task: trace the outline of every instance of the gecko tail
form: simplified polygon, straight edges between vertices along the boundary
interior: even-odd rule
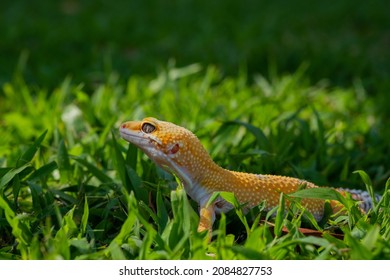
[[[363,190],[350,189],[346,189],[340,188],[339,190],[350,193],[353,199],[354,199],[360,202],[359,206],[364,212],[368,212],[369,210],[373,208],[374,204],[372,198],[368,192]],[[375,195],[375,199],[377,203],[381,198],[383,196],[376,194]]]

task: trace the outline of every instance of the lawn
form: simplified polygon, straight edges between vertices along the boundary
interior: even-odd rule
[[[361,2],[345,1],[333,5],[301,0],[289,1],[173,1],[116,1],[115,6],[108,1],[51,1],[41,5],[38,0],[32,7],[28,1],[0,2],[0,25],[4,30],[0,44],[0,227],[0,259],[390,259],[390,162],[388,94],[390,87],[390,57],[388,52],[390,23],[384,1]],[[289,196],[282,196],[275,217],[262,212],[262,203],[245,216],[239,207],[217,219],[212,240],[208,242],[207,236],[196,232],[198,217],[196,204],[188,198],[174,176],[157,167],[139,150],[119,138],[118,127],[124,120],[141,119],[147,115],[170,121],[193,130],[217,164],[229,169],[260,174],[276,174],[303,178],[322,186],[364,189],[384,196],[369,213],[360,213],[350,198],[343,200],[347,212],[316,224],[297,199]],[[317,236],[306,236],[298,230],[303,227],[316,230]],[[278,211],[288,199],[293,205],[288,212]]]

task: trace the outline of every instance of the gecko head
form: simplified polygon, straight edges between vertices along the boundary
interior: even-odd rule
[[[120,127],[120,133],[122,138],[140,148],[150,158],[157,164],[174,172],[181,178],[185,180],[185,175],[189,173],[189,168],[191,170],[205,158],[209,156],[195,135],[188,130],[172,123],[158,120],[150,117],[139,121],[131,121],[123,123]]]

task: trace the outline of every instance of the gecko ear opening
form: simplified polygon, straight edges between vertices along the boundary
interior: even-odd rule
[[[167,149],[167,153],[173,155],[171,154],[176,154],[180,149],[180,145],[177,143],[176,143],[172,145]]]

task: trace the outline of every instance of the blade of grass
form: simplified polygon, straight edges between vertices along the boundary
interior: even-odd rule
[[[364,183],[366,187],[367,191],[371,197],[372,198],[372,202],[374,207],[375,208],[377,204],[376,197],[373,188],[372,183],[370,178],[366,172],[362,170],[357,170],[353,172],[353,173],[357,174],[355,173],[359,174]]]
[[[351,259],[358,260],[365,260],[372,259],[372,253],[357,239],[353,237],[350,233],[346,232],[345,233],[345,240],[348,245],[349,245],[350,249]]]
[[[18,167],[25,165],[25,164],[30,162],[39,148],[40,148],[41,144],[45,137],[48,131],[47,129],[43,134],[41,134],[38,138],[22,155],[18,160],[16,164],[17,168]]]
[[[0,190],[6,186],[12,179],[26,169],[26,168],[31,167],[30,163],[26,163],[26,164],[21,166],[17,168],[13,168],[6,173],[1,179],[0,182]]]
[[[282,233],[283,223],[285,212],[285,198],[283,192],[282,194],[281,192],[275,220],[274,233],[274,235],[277,237],[281,236]]]
[[[28,182],[28,185],[31,191],[32,200],[33,206],[34,212],[35,210],[38,214],[45,206],[43,195],[43,191],[41,186],[32,182]]]
[[[84,204],[84,209],[80,225],[80,230],[79,237],[81,237],[85,235],[86,233],[88,223],[89,213],[89,209],[88,200],[86,196],[85,195]]]
[[[134,145],[128,145],[128,148],[126,154],[126,161],[130,167],[134,170],[137,170],[137,164],[138,148]]]
[[[219,196],[226,201],[234,206],[235,211],[240,220],[243,224],[245,228],[247,236],[248,235],[249,235],[251,230],[249,226],[248,222],[243,212],[242,208],[240,204],[236,198],[233,193],[229,192],[219,192]]]
[[[157,192],[156,201],[157,207],[158,227],[159,233],[161,234],[164,230],[167,224],[169,219],[168,212],[165,206],[160,188],[158,188]]]
[[[144,188],[143,187],[141,179],[135,171],[135,170],[130,167],[131,166],[126,165],[126,167],[127,177],[128,177],[133,190],[138,200],[146,202],[148,201],[148,193],[146,189]]]
[[[120,147],[116,140],[114,132],[112,130],[112,136],[114,152],[115,156],[116,170],[118,171],[122,184],[128,194],[135,190],[134,189],[128,177],[128,172],[126,167],[126,163],[124,158],[122,155]]]
[[[259,147],[263,147],[261,148],[269,152],[269,150],[270,145],[268,139],[264,133],[261,129],[249,123],[244,122],[235,120],[236,121],[233,121],[225,122],[224,125],[237,125],[245,127],[251,134],[253,134]]]
[[[292,197],[303,198],[311,198],[315,199],[332,200],[337,200],[335,201],[343,202],[344,198],[343,197],[339,192],[333,189],[324,187],[320,187],[322,188],[310,188],[299,190],[291,194],[288,195]]]
[[[52,161],[42,166],[33,172],[28,178],[29,181],[36,181],[48,176],[55,170],[59,167],[55,161]]]
[[[70,177],[71,166],[68,153],[67,148],[63,139],[62,139],[59,144],[57,153],[58,167],[61,174],[60,178],[61,182],[65,182],[69,181]]]
[[[18,243],[17,247],[21,251],[22,259],[28,259],[28,247],[31,242],[33,235],[31,231],[26,217],[20,216],[15,214],[15,213],[4,199],[0,195],[0,206],[4,211],[6,219],[8,223],[12,229],[12,233]]]
[[[54,247],[59,255],[60,256],[66,260],[69,260],[71,256],[70,240],[73,236],[74,238],[78,232],[78,229],[73,217],[76,206],[75,206],[69,210],[64,216],[62,219],[62,224],[60,228],[57,232],[54,239],[55,243]]]
[[[103,183],[111,183],[113,182],[112,178],[105,174],[102,170],[98,168],[94,165],[90,163],[84,159],[76,156],[70,156],[71,158],[82,165],[88,169],[88,171]]]

